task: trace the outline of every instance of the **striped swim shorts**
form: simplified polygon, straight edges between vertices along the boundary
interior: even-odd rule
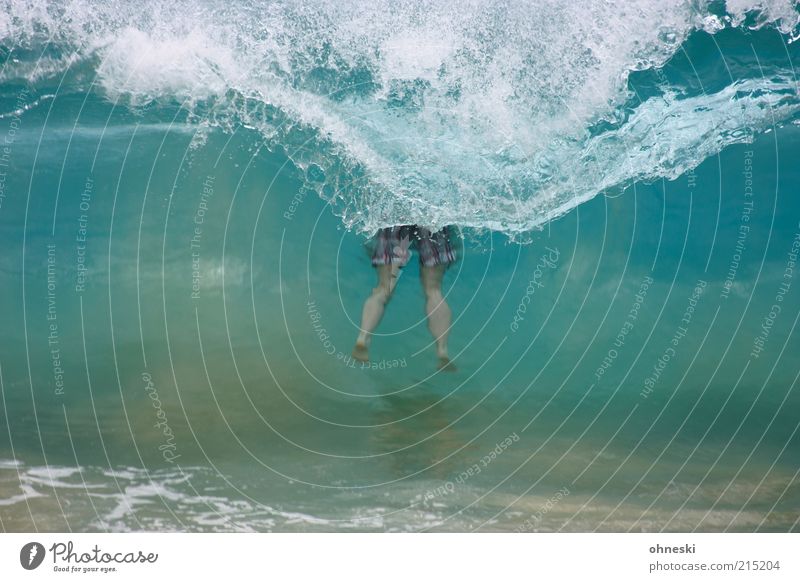
[[[396,261],[395,248],[399,247],[403,239],[408,238],[410,242],[409,248],[416,248],[419,254],[420,263],[425,266],[449,265],[457,260],[457,254],[453,244],[454,235],[451,227],[447,226],[433,233],[428,229],[414,225],[404,225],[384,228],[379,230],[374,237],[374,246],[371,258],[372,266],[389,265]]]

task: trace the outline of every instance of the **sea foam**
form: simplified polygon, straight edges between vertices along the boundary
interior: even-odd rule
[[[682,51],[691,35],[769,27],[787,42],[798,36],[798,11],[791,1],[668,2],[648,0],[568,4],[559,0],[437,2],[424,0],[361,2],[357,0],[288,2],[161,1],[95,3],[81,0],[52,3],[6,0],[0,18],[0,43],[10,52],[0,73],[2,83],[27,82],[43,91],[97,91],[118,105],[135,108],[180,103],[197,122],[230,130],[243,125],[257,130],[268,147],[284,149],[305,178],[306,186],[326,199],[348,227],[367,232],[390,224],[419,223],[493,229],[515,236],[537,228],[599,194],[641,180],[676,177],[732,143],[749,140],[757,133],[795,118],[800,102],[789,57],[764,75],[731,81],[720,89],[687,88],[663,78],[649,95],[634,91],[629,80],[638,71],[657,71]],[[717,57],[721,71],[727,66],[722,51]]]

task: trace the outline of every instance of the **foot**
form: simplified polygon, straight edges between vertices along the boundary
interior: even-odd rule
[[[357,360],[365,363],[369,362],[368,349],[366,345],[360,342],[357,342],[352,352],[352,357]]]
[[[448,356],[439,356],[438,361],[437,368],[442,371],[451,372],[456,372],[457,368],[454,363],[450,360]]]

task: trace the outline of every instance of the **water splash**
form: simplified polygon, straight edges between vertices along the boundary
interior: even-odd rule
[[[501,231],[513,236],[535,229],[607,189],[623,187],[633,181],[676,177],[732,143],[749,140],[755,133],[794,118],[800,101],[790,61],[765,78],[739,79],[708,93],[663,85],[645,97],[631,91],[630,78],[636,71],[657,70],[684,47],[691,35],[771,26],[791,41],[798,33],[798,12],[792,1],[667,2],[646,0],[570,4],[555,0],[532,2],[504,0],[449,3],[426,0],[359,2],[355,0],[253,3],[162,1],[94,3],[76,0],[56,4],[6,0],[0,21],[1,44],[10,51],[0,75],[2,84],[26,81],[44,90],[67,78],[60,90],[96,90],[112,101],[132,107],[180,102],[199,123],[230,129],[243,124],[259,131],[269,147],[283,148],[304,176],[305,186],[329,201],[346,226],[365,232],[398,223],[450,224]]]

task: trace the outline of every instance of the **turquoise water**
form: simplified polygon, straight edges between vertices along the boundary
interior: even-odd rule
[[[110,2],[101,7],[80,1],[48,4],[6,1],[0,19],[0,378],[0,523],[5,531],[428,531],[796,531],[800,527],[798,354],[800,206],[797,201],[800,104],[796,75],[798,14],[790,2],[597,3],[571,8],[557,2],[461,4],[457,15],[444,3],[215,3]],[[454,314],[449,347],[458,371],[438,373],[416,266],[407,267],[371,346],[372,369],[349,360],[363,304],[376,280],[363,244],[377,227],[410,223],[457,226],[463,238],[461,258],[445,275],[445,293]]]

